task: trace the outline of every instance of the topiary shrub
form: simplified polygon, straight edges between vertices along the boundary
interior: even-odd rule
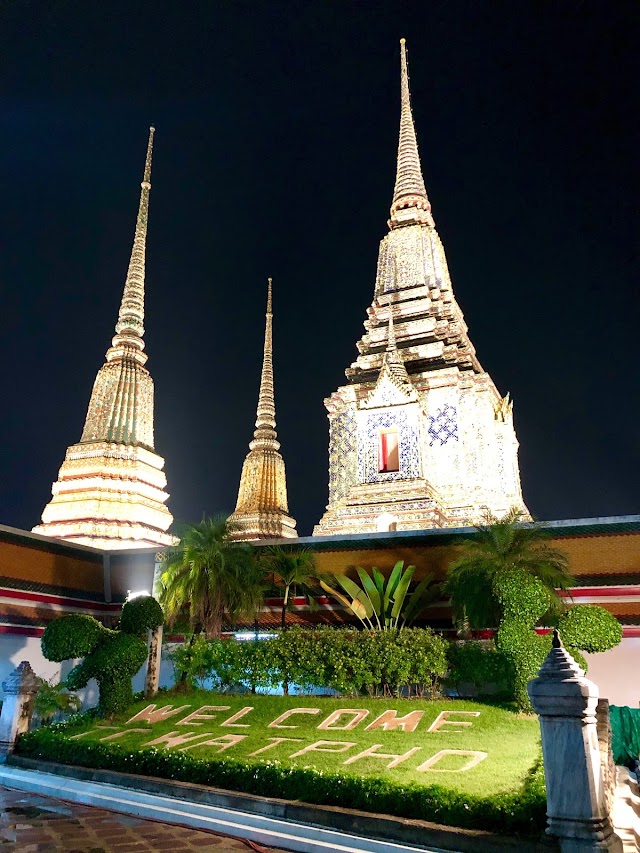
[[[622,638],[622,627],[616,618],[602,607],[595,605],[575,605],[560,618],[558,625],[559,634],[565,646],[569,648],[580,649],[588,653],[597,653],[606,651],[618,645]]]
[[[151,596],[141,596],[126,602],[123,608],[119,625],[119,630],[124,633],[134,635],[142,636],[162,624],[164,620],[162,608],[156,599]]]
[[[124,710],[134,701],[131,680],[147,658],[147,644],[142,635],[161,624],[163,620],[162,611],[156,601],[149,596],[142,596],[126,602],[123,607],[119,630],[107,629],[91,616],[77,615],[65,615],[51,622],[44,631],[41,643],[43,654],[47,659],[58,662],[72,658],[84,657],[83,661],[72,669],[65,682],[68,689],[76,690],[86,686],[89,679],[95,678],[99,687],[98,713],[109,717]]]

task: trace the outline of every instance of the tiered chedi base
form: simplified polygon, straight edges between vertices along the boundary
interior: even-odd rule
[[[174,543],[174,538],[165,532],[173,519],[165,504],[168,496],[165,491],[166,477],[163,471],[164,460],[155,453],[142,447],[104,442],[85,442],[69,447],[58,477],[52,488],[53,497],[43,512],[43,523],[34,528],[35,533],[111,550],[149,546],[165,546]]]
[[[252,448],[244,461],[237,505],[235,511],[229,518],[231,532],[230,537],[235,540],[252,541],[270,538],[297,538],[296,521],[288,515],[285,467],[284,461],[279,451],[279,442],[271,441],[272,447],[263,446],[270,440],[263,440],[259,442],[254,440],[251,444]]]

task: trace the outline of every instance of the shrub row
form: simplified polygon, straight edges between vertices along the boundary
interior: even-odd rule
[[[312,630],[294,627],[268,640],[246,641],[196,639],[174,651],[172,656],[177,672],[185,674],[187,682],[225,691],[234,688],[257,690],[275,688],[282,684],[292,683],[303,689],[331,688],[341,694],[398,695],[421,695],[433,692],[447,669],[446,642],[429,629],[405,629],[401,631],[368,632],[347,629],[323,628]]]
[[[68,739],[59,725],[25,735],[18,741],[17,752],[27,757],[114,771],[160,777],[258,795],[295,800],[321,805],[332,805],[461,827],[537,836],[545,829],[546,803],[543,774],[540,766],[529,776],[520,792],[483,797],[466,795],[437,785],[398,784],[381,778],[361,777],[309,769],[287,768],[270,761],[252,763],[233,760],[201,760],[184,753],[170,753],[153,749],[130,751],[116,745],[94,744]]]

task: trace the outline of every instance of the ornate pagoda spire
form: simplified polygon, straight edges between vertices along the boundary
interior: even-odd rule
[[[80,442],[69,447],[57,481],[53,486],[53,498],[43,511],[43,523],[33,530],[38,533],[110,549],[169,544],[174,540],[166,531],[173,519],[165,505],[168,495],[164,490],[166,478],[163,472],[164,460],[154,452],[153,408],[154,404],[153,380],[145,366],[147,355],[143,352],[144,316],[145,260],[153,140],[155,128],[151,127],[148,144],[133,246],[114,336],[104,363],[96,377]]]
[[[264,346],[261,378],[254,435],[254,440],[266,440],[277,441],[275,414],[275,407],[273,369],[272,327],[273,323],[272,302],[272,278],[268,278],[268,288]]]
[[[421,167],[411,105],[406,45],[406,41],[403,37],[400,41],[401,53],[401,113],[396,180],[390,214],[389,227],[393,228],[418,222],[432,224],[431,206],[427,195]]]
[[[488,509],[499,518],[514,506],[526,513],[521,490],[517,456],[518,447],[509,399],[503,398],[477,359],[460,306],[455,297],[444,249],[433,220],[422,171],[412,113],[406,42],[400,39],[401,105],[396,179],[388,224],[389,230],[380,243],[373,299],[364,322],[365,332],[357,344],[358,355],[346,371],[347,382],[324,401],[329,417],[329,503],[313,534],[323,536],[478,524]]]
[[[229,519],[233,539],[245,541],[275,538],[286,538],[297,537],[295,520],[288,515],[285,463],[279,451],[280,445],[277,439],[274,391],[272,350],[272,279],[269,277],[263,360],[254,436],[249,445],[250,450],[243,464],[236,509]]]

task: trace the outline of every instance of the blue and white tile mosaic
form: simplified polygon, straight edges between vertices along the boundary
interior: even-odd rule
[[[455,407],[445,403],[443,407],[438,409],[435,415],[430,415],[428,419],[429,423],[428,431],[430,448],[438,441],[440,446],[444,445],[450,440],[459,441],[458,428],[457,412]]]

